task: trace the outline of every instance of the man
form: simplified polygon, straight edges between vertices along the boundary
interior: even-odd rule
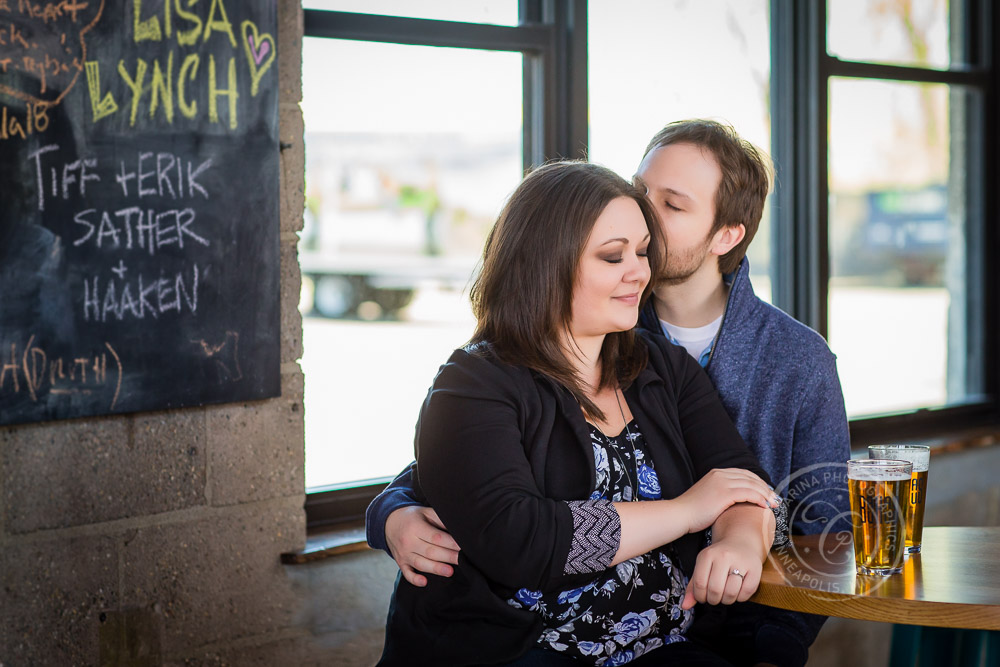
[[[712,121],[692,120],[669,124],[651,140],[636,175],[636,183],[644,187],[661,220],[667,238],[667,266],[639,320],[639,326],[664,335],[688,350],[706,369],[734,423],[788,502],[793,532],[806,534],[832,530],[848,530],[846,482],[841,475],[812,472],[824,464],[842,465],[850,456],[847,420],[834,357],[824,340],[815,332],[753,295],[745,252],[758,228],[769,186],[769,169],[763,156],[729,127]],[[824,618],[742,603],[726,609],[698,608],[695,638],[706,642],[740,665],[802,666]],[[431,508],[419,507],[411,496],[411,469],[407,469],[369,506],[367,522],[368,543],[393,555],[407,580],[419,587],[427,582],[421,571],[449,577],[459,549]],[[792,482],[805,474],[806,498],[794,497]]]

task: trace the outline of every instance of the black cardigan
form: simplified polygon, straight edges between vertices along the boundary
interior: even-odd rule
[[[423,503],[433,507],[461,547],[459,563],[452,578],[430,577],[427,588],[415,588],[399,576],[391,602],[382,665],[480,665],[512,661],[533,646],[541,632],[541,619],[536,613],[512,608],[505,602],[517,589],[563,590],[593,579],[595,574],[566,575],[563,571],[573,535],[573,519],[565,500],[587,500],[595,487],[596,474],[589,432],[580,407],[569,391],[542,374],[498,361],[484,345],[456,351],[440,370],[422,408],[416,431],[416,494]],[[768,479],[730,421],[707,375],[688,353],[658,337],[641,334],[649,351],[649,364],[623,393],[644,437],[660,481],[663,499],[679,496],[712,468],[741,467]],[[686,535],[675,542],[682,570],[690,576],[703,539],[701,533]]]

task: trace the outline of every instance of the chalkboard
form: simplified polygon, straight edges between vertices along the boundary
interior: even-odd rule
[[[279,394],[279,255],[276,4],[274,0],[0,0],[0,425],[263,398]]]

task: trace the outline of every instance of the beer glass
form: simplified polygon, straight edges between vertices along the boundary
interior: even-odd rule
[[[930,450],[929,446],[915,445],[872,445],[868,449],[870,459],[890,459],[908,461],[913,464],[909,501],[906,518],[906,547],[908,553],[920,553],[925,505],[926,486],[929,468]]]
[[[905,555],[906,537],[906,516],[913,465],[906,461],[875,459],[855,459],[847,462],[849,495],[852,516],[853,538],[857,572],[868,575],[886,575],[901,572]]]

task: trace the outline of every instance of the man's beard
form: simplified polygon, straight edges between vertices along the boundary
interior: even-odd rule
[[[709,254],[711,243],[711,236],[705,240],[703,245],[688,250],[679,256],[672,256],[668,251],[666,264],[659,277],[658,284],[670,286],[684,283],[696,272],[700,269]]]

